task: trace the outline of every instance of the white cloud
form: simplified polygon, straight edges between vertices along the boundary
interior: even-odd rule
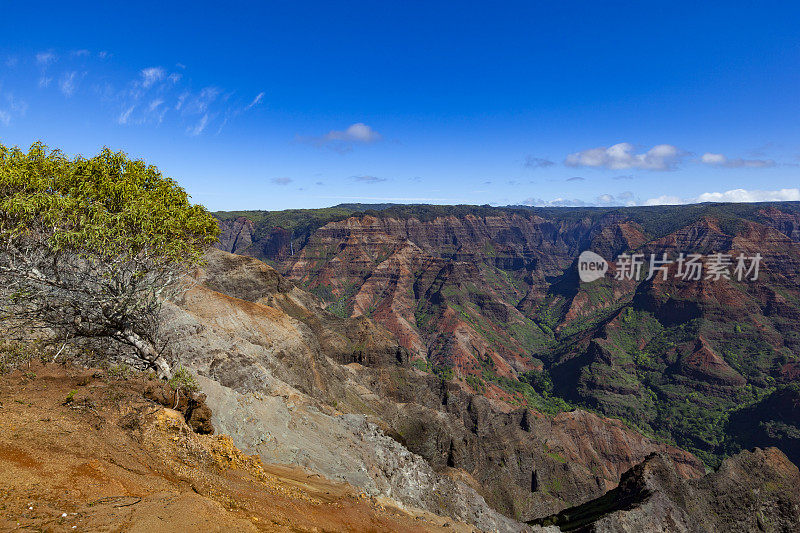
[[[189,97],[189,93],[188,92],[184,92],[178,96],[177,102],[175,108],[176,111],[180,111],[188,97]]]
[[[208,114],[204,114],[197,124],[193,127],[187,128],[187,132],[193,136],[197,136],[201,134],[204,130],[208,124],[209,118]]]
[[[59,82],[59,87],[62,93],[68,98],[72,96],[75,92],[77,88],[79,81],[78,72],[72,71],[64,74]]]
[[[165,67],[140,65],[130,71],[124,79],[109,70],[113,56],[110,52],[73,48],[46,50],[31,53],[27,60],[33,71],[29,82],[44,89],[55,88],[69,100],[87,92],[97,97],[97,105],[105,107],[107,121],[121,125],[156,126],[170,120],[188,135],[195,136],[229,127],[237,116],[264,103],[265,91],[238,97],[235,91],[213,86],[193,88],[183,65]],[[3,100],[4,96],[0,91],[0,109],[4,114],[1,124],[16,120],[21,113]],[[342,131],[351,142],[361,142],[372,137],[358,127]],[[0,58],[0,68],[16,66],[16,58],[3,54]]]
[[[182,107],[183,114],[205,114],[220,94],[221,90],[215,87],[204,87],[196,96],[192,96],[187,93],[182,94],[179,98],[179,108]]]
[[[281,185],[283,186],[287,185],[293,181],[291,178],[285,177],[279,177],[277,178],[273,178],[272,177],[271,182],[277,185]]]
[[[41,52],[36,54],[36,60],[37,64],[45,67],[57,60],[57,56],[52,52],[48,51],[49,52]]]
[[[355,123],[350,126],[344,131],[332,130],[322,138],[327,141],[338,141],[351,142],[368,143],[380,140],[383,137],[369,126],[363,123]]]
[[[703,193],[694,198],[683,198],[667,195],[649,199],[645,203],[645,205],[671,205],[708,202],[734,202],[739,203],[760,202],[783,201],[800,201],[800,188],[788,188],[777,190],[757,190],[735,189],[722,192],[711,192]]]
[[[131,106],[121,113],[118,119],[118,124],[123,125],[127,124],[133,111],[135,106]]]
[[[246,106],[245,110],[248,110],[254,107],[259,104],[262,100],[265,94],[264,92],[261,92]]]
[[[740,158],[729,159],[725,155],[716,153],[704,153],[700,159],[700,162],[706,165],[729,168],[761,168],[774,167],[776,164],[774,160],[770,159],[755,159],[747,160]]]
[[[679,197],[671,195],[663,195],[658,197],[649,199],[644,202],[644,205],[676,205],[688,203],[692,203],[692,200],[684,200]]]
[[[10,124],[11,118],[11,114],[6,111],[0,110],[0,121],[3,125],[7,126]]]
[[[164,79],[166,75],[165,70],[161,67],[150,67],[141,70],[140,73],[142,79],[141,84],[143,88],[148,88],[154,84]]]
[[[781,201],[800,201],[800,188],[789,188],[777,190],[755,190],[735,189],[720,193],[721,192],[702,193],[697,199],[698,202],[758,202]]]
[[[364,123],[354,123],[344,130],[333,130],[320,137],[297,137],[298,142],[305,142],[320,147],[328,147],[340,153],[350,152],[355,144],[367,144],[379,141],[383,138],[379,133]]]
[[[603,168],[615,170],[630,169],[638,169],[662,171],[674,169],[679,162],[684,153],[675,146],[667,144],[656,145],[646,152],[638,154],[634,153],[634,145],[624,142],[608,147],[599,147],[570,154],[566,157],[565,164],[572,167],[588,167]]]
[[[636,205],[633,193],[629,191],[627,191],[614,195],[608,193],[599,195],[591,201],[576,199],[558,198],[551,200],[544,200],[540,198],[528,198],[521,203],[524,205],[542,207],[602,207],[625,206],[632,206]]]

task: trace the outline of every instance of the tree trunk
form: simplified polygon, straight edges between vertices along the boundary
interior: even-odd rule
[[[170,366],[162,356],[158,355],[155,359],[150,362],[156,371],[159,378],[166,380],[171,379],[172,375]]]
[[[169,380],[172,376],[171,368],[163,356],[157,353],[152,343],[144,339],[134,332],[129,331],[120,332],[120,334],[126,342],[135,348],[142,360],[146,361],[151,368],[157,372],[159,378]]]

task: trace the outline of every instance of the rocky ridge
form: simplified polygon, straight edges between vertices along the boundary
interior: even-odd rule
[[[776,448],[755,448],[725,460],[718,471],[699,479],[686,480],[676,476],[670,458],[656,453],[623,475],[618,487],[600,498],[535,522],[536,524],[555,525],[564,531],[607,532],[678,532],[739,531],[787,532],[796,531],[800,518],[800,471]]]

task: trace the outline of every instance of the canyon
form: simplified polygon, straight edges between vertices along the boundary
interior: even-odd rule
[[[264,260],[299,287],[319,297],[327,310],[341,317],[368,317],[386,328],[407,351],[413,366],[459,384],[460,389],[515,406],[527,406],[552,415],[577,406],[620,419],[640,432],[691,451],[712,467],[747,444],[784,442],[785,449],[794,454],[796,418],[771,424],[773,437],[753,440],[756,430],[735,424],[737,409],[766,401],[770,394],[790,394],[797,377],[800,317],[800,210],[797,203],[768,204],[709,204],[631,208],[493,208],[485,206],[341,206],[327,210],[220,213],[220,249]],[[700,279],[687,282],[676,278],[677,264],[671,264],[668,279],[614,279],[614,258],[626,252],[675,258],[682,253],[709,256],[717,253],[763,257],[758,281]],[[580,283],[576,271],[576,256],[589,249],[610,261],[609,275],[595,283]],[[775,436],[779,425],[785,438]]]

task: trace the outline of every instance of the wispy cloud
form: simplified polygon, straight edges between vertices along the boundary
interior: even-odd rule
[[[148,67],[140,71],[141,79],[141,84],[143,88],[148,88],[152,86],[156,83],[164,79],[166,75],[166,71],[161,67]]]
[[[82,76],[76,71],[71,71],[63,74],[59,82],[59,90],[68,98],[72,97],[76,91],[79,83]]]
[[[118,118],[118,124],[122,125],[126,125],[129,121],[132,113],[135,107],[136,106],[130,106],[121,113]]]
[[[277,178],[272,178],[270,181],[274,184],[278,185],[285,186],[289,184],[293,181],[291,178],[287,177],[275,177]]]
[[[215,103],[222,91],[216,87],[210,86],[202,89],[197,94],[183,93],[179,98],[179,109],[186,115],[207,113],[211,105]]]
[[[565,165],[573,167],[590,167],[616,170],[631,169],[637,169],[659,171],[674,170],[681,159],[686,154],[673,145],[667,144],[657,145],[642,153],[634,153],[635,147],[630,143],[624,142],[608,147],[601,147],[585,150],[568,155],[565,160]]]
[[[12,92],[4,92],[0,85],[0,124],[7,126],[11,124],[14,118],[18,118],[24,116],[27,110],[28,106],[26,101],[16,97]]]
[[[533,169],[542,168],[552,167],[555,163],[547,159],[531,156],[533,155],[528,155],[525,160],[524,167]]]
[[[262,90],[245,108],[245,110],[249,110],[258,105],[262,101],[265,94]]]
[[[352,180],[364,183],[372,183],[370,184],[376,183],[383,182],[387,181],[387,178],[379,177],[368,175],[360,175],[358,176],[352,176],[351,178]]]
[[[57,56],[51,51],[47,51],[43,52],[36,53],[36,63],[42,67],[46,67],[53,63],[57,60]]]
[[[577,176],[573,177],[571,177],[566,179],[565,181],[570,182],[586,181],[585,180],[585,178]]]
[[[215,130],[219,133],[237,117],[263,103],[266,92],[261,92],[246,99],[237,97],[236,92],[212,85],[193,87],[189,69],[180,63],[170,68],[157,65],[149,66],[130,72],[128,79],[110,75],[108,71],[112,54],[106,51],[94,52],[83,48],[63,51],[44,50],[27,59],[37,67],[38,86],[44,90],[55,86],[64,98],[72,98],[82,94],[96,98],[98,104],[109,109],[109,119],[123,126],[156,126],[166,123],[181,128],[190,136],[199,136]],[[0,104],[0,109],[12,119],[14,114]]]
[[[187,132],[192,136],[197,136],[201,134],[205,129],[208,124],[209,120],[209,114],[204,114],[196,124],[187,128]]]
[[[748,159],[736,158],[730,159],[723,154],[715,153],[704,153],[701,157],[699,161],[706,165],[725,168],[765,168],[777,166],[773,159]]]

